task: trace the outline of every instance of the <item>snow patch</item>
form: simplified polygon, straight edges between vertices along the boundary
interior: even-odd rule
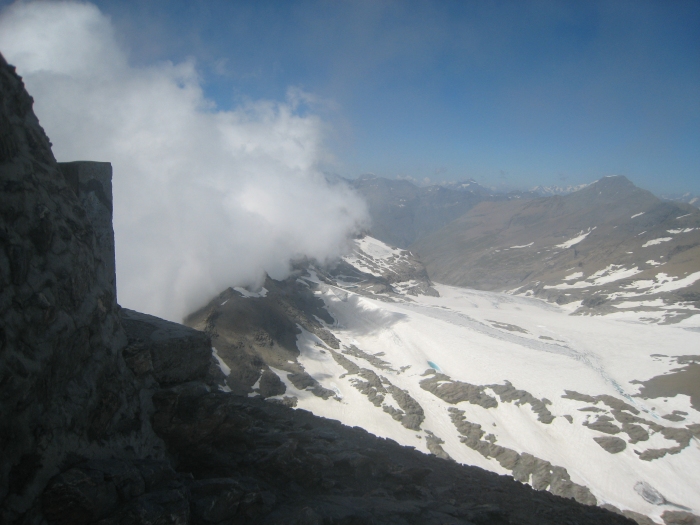
[[[620,265],[611,264],[604,269],[594,273],[587,279],[589,280],[593,279],[593,285],[598,286],[633,276],[642,272],[637,267],[626,269]]]
[[[231,371],[230,367],[224,362],[218,354],[216,348],[212,347],[212,353],[217,362],[218,365],[223,374],[227,377],[230,375]]]
[[[372,237],[367,236],[354,241],[356,247],[351,254],[344,256],[343,259],[349,264],[364,273],[367,273],[377,277],[381,277],[384,271],[394,271],[392,267],[396,260],[409,252],[400,249],[394,248]]]
[[[663,238],[659,238],[647,241],[642,247],[644,248],[647,247],[660,244],[660,243],[665,242],[672,240],[672,237],[661,237]]]
[[[571,283],[563,283],[555,285],[545,285],[543,289],[574,289],[585,288],[593,286],[601,286],[619,280],[631,277],[643,271],[636,267],[630,268],[625,268],[621,265],[617,265],[611,264],[605,268],[594,273],[584,280],[578,281]],[[576,279],[582,276],[582,272],[577,272],[564,278],[565,281]]]
[[[664,273],[657,274],[654,280],[644,280],[636,281],[625,287],[626,288],[644,290],[646,294],[653,294],[673,291],[690,286],[700,279],[700,271],[691,274],[683,278],[674,277]]]
[[[645,307],[662,307],[666,305],[663,300],[659,298],[651,300],[643,301],[626,301],[612,305],[616,308],[623,309]]]
[[[356,241],[357,246],[366,254],[376,259],[387,259],[393,256],[399,256],[403,250],[393,248],[382,242],[374,238],[367,236]]]
[[[596,227],[592,227],[594,228],[589,228],[589,230],[585,232],[582,230],[579,235],[563,243],[555,246],[559,248],[567,249],[579,243],[585,239]]]
[[[262,298],[266,297],[268,290],[263,287],[260,291],[254,292],[249,291],[245,288],[239,287],[234,287],[233,289],[242,295],[246,298]]]

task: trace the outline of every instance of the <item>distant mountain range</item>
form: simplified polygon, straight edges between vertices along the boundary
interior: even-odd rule
[[[542,196],[565,195],[585,188],[589,184],[582,184],[578,185],[559,186],[555,185],[549,186],[545,186],[539,185],[529,191],[536,193]]]
[[[373,236],[396,247],[406,248],[418,240],[445,226],[462,215],[481,202],[519,200],[537,197],[534,193],[522,192],[498,193],[481,186],[474,181],[469,181],[420,187],[406,180],[388,179],[369,175],[345,181],[366,199],[372,219],[372,232]]]
[[[700,211],[690,204],[659,199],[649,192],[638,188],[622,175],[605,178],[565,195],[539,196],[532,193],[496,194],[474,183],[419,188],[408,182],[374,178],[359,179],[352,184],[368,201],[373,223],[371,235],[389,244],[411,249],[426,266],[430,278],[443,284],[537,296],[568,306],[578,313],[603,313],[652,322],[677,322],[700,311]]]
[[[682,194],[665,194],[661,195],[662,199],[670,201],[687,203],[700,208],[700,195],[696,195],[691,193],[686,193]]]

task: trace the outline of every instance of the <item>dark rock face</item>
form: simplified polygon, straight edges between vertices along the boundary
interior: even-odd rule
[[[515,480],[419,453],[410,447],[402,447],[389,440],[375,437],[358,428],[348,428],[335,421],[322,419],[302,410],[293,410],[258,399],[240,397],[218,392],[208,392],[189,386],[160,391],[154,398],[156,409],[155,426],[178,461],[178,470],[191,472],[195,479],[207,480],[205,501],[220,503],[233,523],[450,523],[454,524],[559,523],[574,520],[578,523],[631,523],[624,518],[609,514],[599,508],[579,505],[546,492],[537,492]],[[191,508],[209,508],[205,503],[195,503]],[[573,507],[579,510],[576,514],[568,514]]]
[[[333,397],[336,393],[321,386],[296,360],[299,355],[296,340],[301,328],[315,335],[330,349],[339,349],[339,343],[333,334],[325,328],[319,319],[327,323],[333,322],[320,299],[306,286],[297,282],[297,274],[283,281],[265,280],[266,294],[261,297],[249,298],[230,288],[221,293],[207,305],[184,319],[187,325],[208,333],[218,353],[232,370],[226,381],[232,392],[241,395],[248,395],[260,379],[260,384],[256,392],[265,397],[283,394],[285,390],[284,384],[272,378],[270,367],[286,372],[287,378],[300,390],[308,389],[320,398],[327,399]]]
[[[212,363],[211,339],[204,333],[145,314],[122,308],[121,313],[122,323],[128,335],[128,346],[125,350],[126,361],[134,373],[152,372],[155,379],[161,386],[165,386],[197,380],[204,380]]]
[[[87,195],[67,182],[52,154],[49,141],[32,111],[32,101],[13,69],[0,57],[0,447],[0,499],[2,511],[0,521],[7,522],[26,511],[69,453],[92,448],[89,435],[101,440],[104,451],[129,445],[140,454],[150,447],[129,433],[129,428],[135,416],[134,388],[118,355],[127,342],[117,315],[113,273],[101,247],[97,231],[81,201]]]
[[[116,269],[114,235],[112,223],[112,171],[111,164],[107,162],[80,161],[76,162],[58,163],[68,185],[78,197],[95,234],[96,245],[94,254],[99,261],[111,286],[115,305],[117,300],[116,289]]]
[[[632,523],[621,516],[531,489],[517,481],[420,453],[298,409],[220,391],[223,375],[215,364],[208,335],[136,312],[120,311],[116,304],[109,221],[99,215],[111,211],[105,166],[90,164],[59,167],[31,109],[32,102],[13,69],[0,57],[0,398],[0,523],[29,525],[70,524],[126,525],[242,523],[290,524],[487,524]],[[339,346],[316,326],[309,325],[331,349]],[[281,390],[276,382],[267,380],[263,388],[270,393]],[[260,347],[270,344],[261,338]],[[432,444],[439,451],[439,439]]]

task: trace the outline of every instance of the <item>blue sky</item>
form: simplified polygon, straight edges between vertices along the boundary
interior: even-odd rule
[[[101,0],[94,3],[112,19],[119,40],[127,50],[133,64],[149,65],[156,61],[194,59],[204,82],[205,94],[225,110],[247,100],[283,100],[291,86],[311,95],[306,111],[317,113],[331,126],[330,146],[338,161],[333,170],[350,177],[369,172],[388,177],[407,176],[438,181],[474,178],[486,185],[528,187],[540,184],[579,184],[612,174],[625,174],[638,185],[656,192],[700,192],[700,1],[473,2],[349,1],[252,2],[155,0],[146,2]]]

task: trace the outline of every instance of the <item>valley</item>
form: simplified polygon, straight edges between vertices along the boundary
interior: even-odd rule
[[[700,468],[700,422],[697,385],[692,380],[700,356],[690,354],[700,346],[700,319],[694,315],[667,326],[613,315],[571,315],[577,308],[530,297],[432,283],[419,261],[407,251],[393,248],[369,236],[355,241],[355,250],[334,267],[302,266],[284,283],[268,279],[262,292],[230,289],[187,320],[193,327],[207,330],[231,375],[227,383],[239,393],[303,409],[444,458],[509,475],[540,490],[615,509],[647,524],[650,517],[660,522],[664,512],[700,512]],[[264,310],[273,304],[276,318],[246,325],[246,335],[230,326],[236,312]]]

